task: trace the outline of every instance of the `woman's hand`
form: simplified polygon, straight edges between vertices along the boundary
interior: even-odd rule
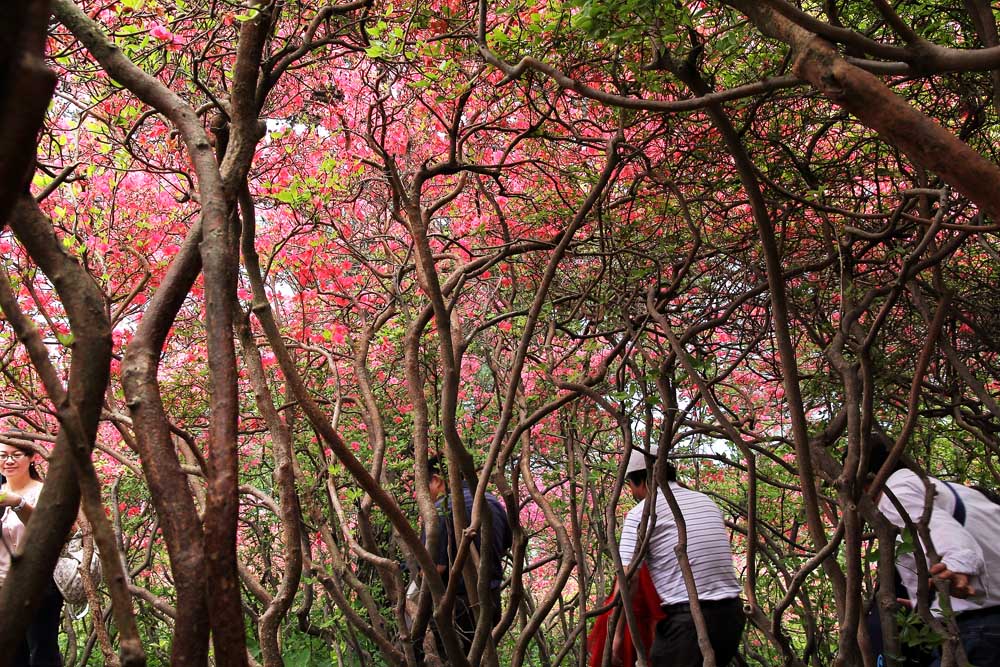
[[[23,495],[8,491],[4,492],[0,492],[0,507],[10,507],[13,513],[17,516],[21,523],[26,525],[32,516],[34,509],[33,505],[27,502],[27,499]]]

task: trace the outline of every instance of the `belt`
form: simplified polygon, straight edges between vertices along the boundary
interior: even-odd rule
[[[740,603],[740,597],[729,598],[714,600],[699,600],[699,606],[703,609],[708,609],[722,607]],[[691,603],[677,603],[671,604],[661,605],[662,610],[668,614],[691,613]]]

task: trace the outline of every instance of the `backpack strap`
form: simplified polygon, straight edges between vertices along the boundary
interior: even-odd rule
[[[955,501],[955,506],[951,516],[964,527],[966,519],[966,508],[964,503],[952,484],[942,480],[943,484],[950,490]],[[936,598],[936,590],[932,588],[928,591],[929,599],[929,604],[933,604]]]
[[[944,482],[953,495],[955,502],[955,506],[952,515],[957,522],[964,526],[966,519],[966,509],[964,503],[952,484]]]

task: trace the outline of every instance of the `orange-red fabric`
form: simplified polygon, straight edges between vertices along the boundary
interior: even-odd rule
[[[647,649],[647,659],[655,634],[656,624],[666,616],[661,607],[659,595],[656,591],[646,565],[642,564],[633,579],[632,607],[639,628],[642,645]],[[613,629],[609,629],[610,619],[615,609],[612,608],[597,618],[588,638],[589,667],[601,667],[605,644],[613,637]],[[636,656],[630,632],[626,623],[624,634],[622,664],[626,667],[633,667],[636,663]],[[617,594],[617,590],[605,600],[604,604],[610,603]]]

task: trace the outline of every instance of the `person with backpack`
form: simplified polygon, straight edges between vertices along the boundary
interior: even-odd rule
[[[931,541],[941,560],[929,566],[929,573],[950,583],[951,605],[969,663],[978,667],[1000,667],[1000,507],[983,492],[963,485],[926,477],[934,489],[928,527]],[[878,499],[878,509],[888,520],[902,530],[907,523],[889,494],[894,497],[914,526],[919,522],[925,511],[926,488],[923,479],[903,462],[897,462]],[[914,552],[897,557],[897,569],[910,601],[918,597],[918,577]],[[868,471],[874,475],[888,459],[891,444],[885,436],[873,439]],[[941,615],[940,601],[936,596],[931,605],[932,614]],[[932,667],[940,664],[940,656],[931,662]]]
[[[485,495],[486,509],[490,513],[492,538],[484,547],[477,531],[474,544],[482,558],[489,558],[490,627],[495,627],[502,617],[501,590],[503,579],[503,558],[512,548],[512,530],[506,509],[501,501],[488,491]],[[453,514],[451,509],[446,476],[440,459],[432,457],[428,460],[429,494],[437,510],[438,532],[437,547],[431,555],[439,573],[447,579],[458,545],[455,535]],[[475,631],[478,614],[471,605],[464,577],[458,584],[455,614],[455,625],[464,649],[469,650]],[[471,516],[473,503],[473,493],[467,484],[462,483],[466,516]],[[481,602],[480,609],[486,608]]]

